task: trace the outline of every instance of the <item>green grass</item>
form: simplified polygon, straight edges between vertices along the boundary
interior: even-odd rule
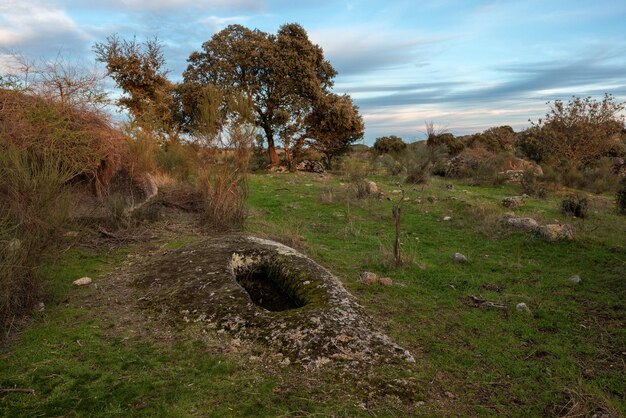
[[[624,412],[624,370],[622,355],[626,335],[624,331],[624,280],[626,276],[626,221],[615,214],[612,207],[602,209],[587,223],[565,218],[558,210],[558,198],[545,200],[529,199],[527,206],[518,210],[519,215],[536,216],[550,222],[557,220],[576,224],[579,234],[577,241],[569,243],[547,243],[527,233],[502,230],[496,226],[486,232],[482,225],[486,220],[472,214],[472,208],[487,208],[486,213],[506,213],[500,204],[503,197],[522,193],[516,186],[478,187],[456,184],[455,191],[446,191],[445,182],[436,179],[429,186],[406,190],[411,201],[404,202],[402,220],[402,249],[405,258],[427,264],[425,271],[412,262],[396,268],[388,261],[393,239],[392,202],[385,199],[346,200],[337,180],[298,176],[253,177],[251,201],[257,215],[248,223],[251,232],[264,233],[273,231],[287,243],[300,243],[307,253],[336,273],[375,318],[380,318],[387,331],[403,345],[421,354],[424,367],[432,373],[446,376],[445,385],[467,408],[463,413],[504,413],[515,415],[543,415],[553,412],[553,406],[567,404],[564,394],[570,388],[582,393],[608,408]],[[398,286],[387,288],[361,285],[358,281],[359,272],[365,270],[391,277]],[[505,311],[475,308],[466,303],[471,294],[509,305]],[[451,256],[458,250],[471,260],[467,265],[451,264]],[[519,302],[527,303],[533,313],[532,318],[519,313],[513,308]],[[392,179],[378,178],[384,190],[399,189]],[[580,285],[571,284],[567,278],[577,273],[584,279]],[[287,190],[279,190],[287,179],[296,183]],[[327,197],[329,188],[335,188],[334,202]],[[427,203],[427,196],[438,196],[436,203]],[[448,222],[441,221],[446,214],[453,218]],[[414,202],[419,195],[423,204]]]
[[[401,376],[413,379],[420,391],[421,407],[402,409],[391,396],[374,401],[349,388],[355,384],[332,373],[308,377],[316,382],[307,386],[297,365],[269,371],[235,355],[215,350],[192,337],[180,338],[178,343],[166,344],[137,336],[121,336],[108,330],[114,327],[110,320],[73,302],[72,295],[97,290],[71,287],[71,281],[86,274],[95,277],[114,268],[133,247],[107,254],[73,249],[43,271],[50,295],[45,309],[0,356],[0,387],[34,388],[36,394],[0,393],[0,416],[253,416],[368,415],[358,404],[367,403],[378,416],[440,415],[544,416],[567,412],[558,408],[575,399],[589,413],[601,409],[617,415],[626,415],[623,354],[626,350],[624,311],[626,267],[626,220],[595,196],[588,221],[568,219],[558,211],[558,195],[546,200],[531,199],[515,212],[552,222],[556,219],[576,225],[577,241],[549,244],[528,233],[501,229],[493,219],[508,211],[500,206],[501,198],[522,193],[517,186],[473,187],[456,182],[454,192],[445,188],[446,181],[435,179],[430,185],[405,189],[411,201],[403,202],[401,243],[405,264],[396,268],[389,262],[393,239],[392,200],[352,199],[340,177],[284,174],[251,176],[247,232],[276,238],[301,250],[335,273],[387,333],[415,355],[418,366]],[[395,286],[363,286],[357,279],[364,269],[393,279]],[[469,304],[470,294],[508,305],[507,309],[481,309]],[[181,236],[163,247],[177,249],[196,238]],[[374,178],[384,190],[398,189],[393,178]],[[450,259],[457,250],[470,258],[467,264],[453,264]],[[399,378],[397,370],[382,368],[379,380]],[[515,305],[521,301],[530,306],[532,317],[515,311]],[[567,279],[577,273],[583,280],[578,286]],[[437,196],[436,203],[428,203],[427,196]]]

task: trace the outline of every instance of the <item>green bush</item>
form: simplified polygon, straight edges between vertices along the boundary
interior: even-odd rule
[[[393,135],[377,138],[373,147],[374,152],[380,155],[385,154],[397,154],[403,152],[407,148],[407,144],[399,137]]]
[[[588,213],[589,203],[587,198],[581,195],[570,195],[561,201],[560,208],[562,213],[579,218],[588,218]]]

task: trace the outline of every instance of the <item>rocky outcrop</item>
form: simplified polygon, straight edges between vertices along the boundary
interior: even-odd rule
[[[540,226],[539,224],[535,219],[527,217],[517,218],[519,217],[507,217],[504,221],[507,226],[522,230],[533,231],[537,230]]]
[[[297,165],[297,170],[300,171],[318,173],[324,173],[325,171],[324,167],[322,163],[318,161],[308,160],[304,160]]]
[[[561,241],[570,241],[574,240],[574,232],[572,226],[567,224],[548,224],[540,227],[537,231],[540,236],[548,241],[552,242]]]
[[[135,282],[143,294],[142,301],[145,306],[160,310],[167,309],[173,320],[203,324],[239,338],[261,342],[283,354],[293,362],[315,367],[331,362],[399,363],[415,362],[410,353],[397,345],[377,328],[356,300],[330,272],[302,254],[282,244],[250,236],[232,235],[212,237],[187,247],[170,252],[144,267],[142,275]]]

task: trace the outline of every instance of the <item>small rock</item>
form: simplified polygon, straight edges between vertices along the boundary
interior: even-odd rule
[[[45,311],[45,306],[44,302],[39,302],[37,306],[37,311],[41,312]]]
[[[449,221],[453,218],[450,216],[445,216],[443,219],[443,221]]]
[[[513,197],[506,197],[502,200],[502,204],[504,207],[511,208],[516,208],[524,205],[525,204],[524,199],[522,196],[515,196]]]
[[[421,406],[425,405],[425,402],[423,401],[417,401],[415,405],[417,406]]]
[[[450,183],[449,183],[447,184],[446,185],[446,189],[449,190],[454,190],[454,185]]]
[[[360,274],[360,282],[364,284],[374,284],[378,282],[378,278],[376,274],[374,273],[365,271]]]
[[[439,199],[435,196],[430,196],[427,198],[428,202],[433,203]]]
[[[375,194],[379,192],[379,191],[378,187],[376,183],[372,181],[367,181],[367,188],[369,193],[371,194]]]
[[[66,231],[68,232],[64,233],[64,237],[68,237],[73,238],[78,237],[79,233],[76,231]]]
[[[92,283],[92,279],[89,277],[83,277],[79,279],[78,279],[73,282],[74,285],[79,286],[83,286],[88,285]]]
[[[539,235],[543,238],[550,242],[563,241],[570,241],[574,240],[574,234],[573,229],[571,225],[565,224],[549,224],[547,225],[541,226],[538,230]]]
[[[464,263],[468,262],[468,259],[462,254],[457,252],[453,255],[452,260],[455,263]]]
[[[506,225],[515,228],[523,230],[532,231],[537,230],[540,226],[536,220],[532,218],[524,218],[510,217],[505,220]]]
[[[526,304],[522,302],[523,303],[518,303],[516,306],[517,311],[529,314],[531,314],[531,312],[527,305]]]
[[[574,275],[569,278],[569,281],[577,284],[581,282],[581,279],[579,275]]]
[[[391,286],[393,283],[392,279],[389,277],[382,277],[384,278],[380,278],[378,282],[382,285],[385,286]]]
[[[401,194],[402,192],[402,190],[396,189],[394,190],[393,190],[389,193],[392,194]]]

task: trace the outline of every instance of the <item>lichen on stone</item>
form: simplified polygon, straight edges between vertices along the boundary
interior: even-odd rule
[[[235,338],[260,342],[281,353],[293,363],[299,363],[312,368],[321,367],[331,362],[351,363],[355,362],[378,363],[415,362],[410,353],[400,347],[378,329],[356,300],[330,272],[299,252],[282,244],[260,238],[242,235],[229,235],[208,238],[180,249],[167,252],[164,256],[145,265],[135,283],[143,295],[140,299],[146,308],[179,313],[173,321],[186,319],[190,322],[203,322],[210,328],[229,333]],[[248,286],[251,293],[257,290],[245,281],[258,280],[261,287],[270,284],[293,301],[287,306],[271,305],[272,310],[265,309],[258,301],[270,293],[251,294],[243,287]]]

